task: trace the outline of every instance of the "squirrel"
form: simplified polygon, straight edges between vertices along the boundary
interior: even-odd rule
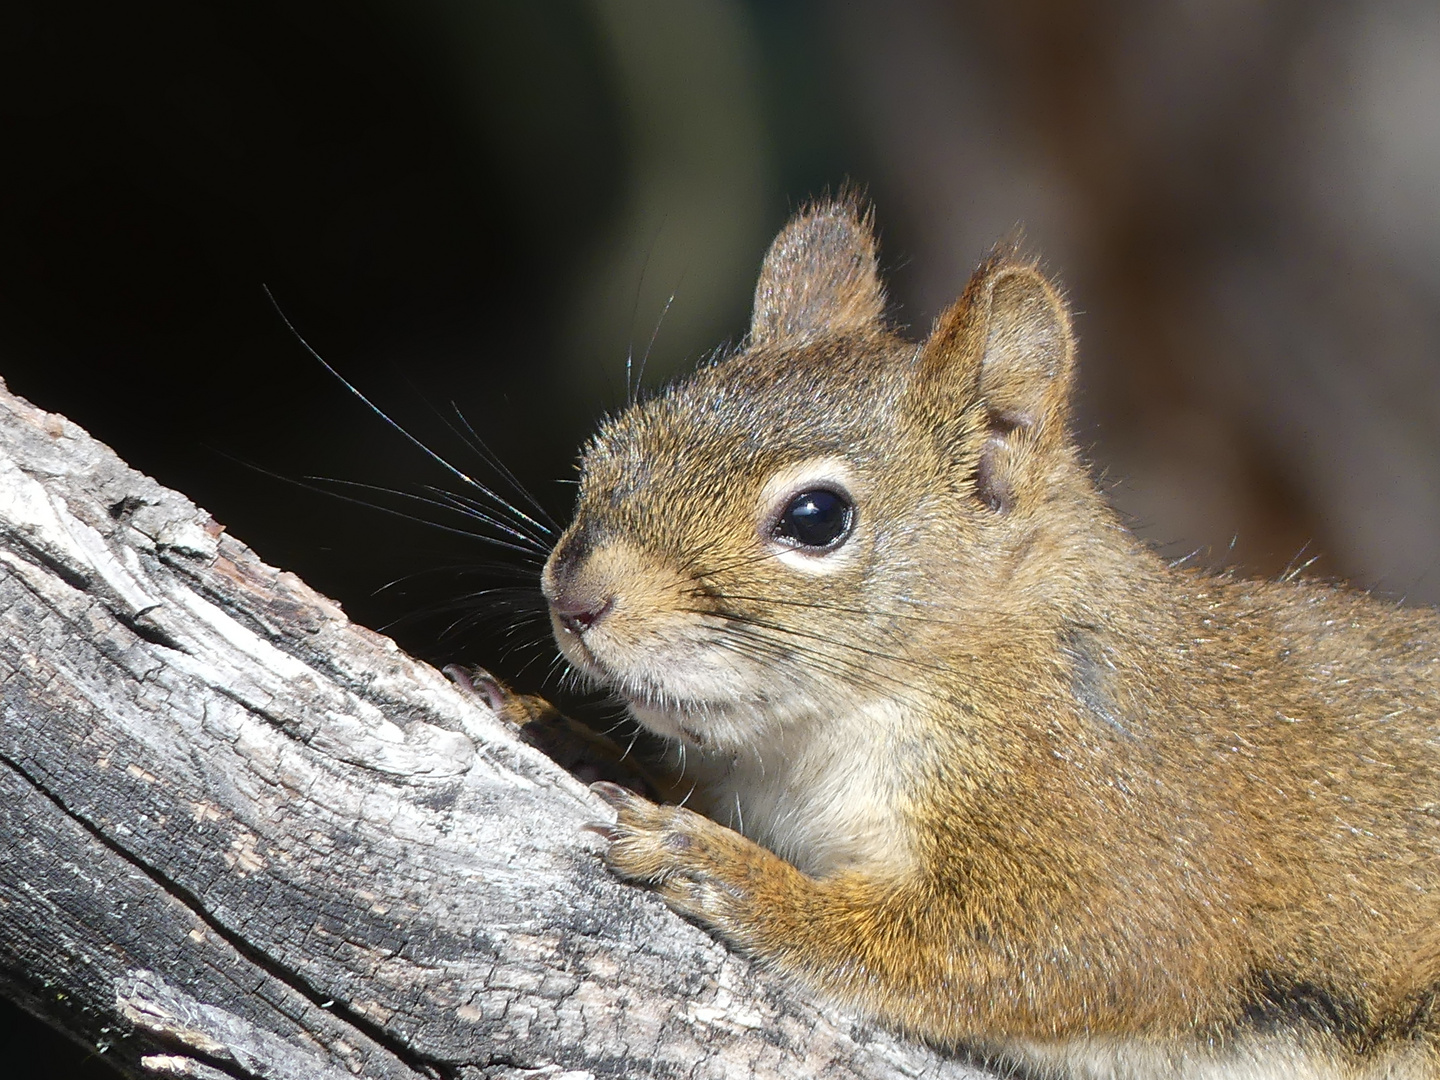
[[[621,697],[638,722],[679,749],[693,808],[660,804],[606,780],[593,786],[617,814],[603,826],[611,869],[813,993],[937,1046],[1045,1077],[1440,1078],[1440,618],[1337,586],[1301,579],[1261,580],[1168,565],[1124,528],[1099,491],[1068,428],[1077,348],[1065,300],[1034,262],[997,249],[919,344],[888,323],[871,213],[853,194],[808,205],[783,228],[762,263],[748,335],[738,348],[609,419],[583,450],[576,513],[546,561],[541,582],[559,649],[577,672]]]

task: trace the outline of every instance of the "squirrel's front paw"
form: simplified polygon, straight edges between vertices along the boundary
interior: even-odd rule
[[[504,722],[518,729],[547,724],[552,726],[563,719],[553,706],[538,696],[517,694],[508,685],[485,669],[474,665],[449,664],[441,670],[463,693],[478,699]]]
[[[653,794],[665,789],[638,760],[627,759],[627,752],[612,739],[564,715],[543,697],[517,693],[498,678],[482,668],[452,664],[442,670],[465,693],[480,700],[504,722],[515,728],[521,739],[539,750],[575,777],[586,783],[603,779],[621,781]]]
[[[601,781],[590,788],[616,810],[616,824],[601,823],[594,828],[610,841],[605,860],[613,872],[622,879],[651,885],[675,911],[710,926],[738,944],[745,944],[755,884],[779,858],[737,833],[681,806],[657,805],[618,785]]]

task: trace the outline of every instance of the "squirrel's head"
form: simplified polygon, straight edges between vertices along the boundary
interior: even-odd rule
[[[794,723],[867,698],[924,697],[951,668],[943,657],[1014,625],[1042,600],[1067,540],[1052,525],[1075,514],[1090,488],[1066,434],[1074,346],[1064,303],[1034,266],[1002,253],[989,258],[923,344],[906,341],[887,326],[870,220],[851,199],[813,205],[789,223],[769,249],[757,286],[752,324],[743,348],[634,405],[607,423],[584,451],[576,515],[549,557],[542,580],[557,641],[574,667],[626,698],[637,718],[661,734],[724,748],[762,742],[771,726]]]

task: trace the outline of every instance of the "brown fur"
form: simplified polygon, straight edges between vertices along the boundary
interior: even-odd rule
[[[1440,1076],[1440,745],[1440,620],[1343,589],[1301,580],[1251,581],[1167,567],[1121,527],[1089,477],[1066,430],[1075,348],[1065,303],[1035,267],[1004,251],[991,258],[919,347],[887,328],[869,223],[850,199],[811,207],[784,229],[765,261],[746,347],[613,419],[586,449],[577,515],[548,562],[544,587],[554,610],[585,610],[588,627],[555,616],[557,639],[575,667],[628,699],[637,717],[684,748],[699,804],[715,821],[602,785],[619,812],[609,863],[752,955],[821,993],[942,1046],[966,1045],[1053,1075]],[[856,502],[855,532],[832,557],[790,556],[770,541],[766,491],[808,471],[839,478]]]

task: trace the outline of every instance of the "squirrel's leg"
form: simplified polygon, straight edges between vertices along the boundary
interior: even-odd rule
[[[606,860],[618,877],[652,886],[674,910],[711,928],[735,946],[805,984],[918,1035],[953,1045],[976,1030],[975,1001],[960,991],[968,971],[952,937],[955,912],[925,901],[922,889],[857,872],[816,879],[738,833],[681,806],[656,805],[619,786],[601,782],[591,788],[617,810],[617,823],[595,827],[611,841]]]
[[[650,762],[643,761],[608,736],[563,714],[547,700],[537,695],[519,694],[497,677],[481,667],[452,664],[444,668],[444,673],[464,692],[479,699],[503,721],[513,727],[522,740],[538,749],[584,783],[606,780],[622,784],[653,798],[673,798],[675,781]]]
[[[1250,1045],[1235,1039],[1223,985],[1210,978],[1167,980],[1168,969],[1142,978],[1127,977],[1106,952],[1120,935],[1087,936],[1055,926],[1027,931],[1023,904],[1007,905],[1009,918],[976,916],[986,901],[926,885],[922,875],[896,879],[856,872],[814,878],[740,834],[683,807],[654,804],[616,785],[600,782],[591,788],[616,810],[617,823],[594,827],[610,840],[606,860],[618,877],[650,885],[674,910],[714,930],[735,947],[827,997],[938,1045],[971,1050],[1003,1066],[1026,1065],[1048,1075],[1063,1062],[1073,1062],[1077,1075],[1185,1078],[1225,1075],[1336,1080],[1433,1080],[1440,1077],[1440,1046],[1432,1039],[1402,1039],[1356,1055],[1338,1045],[1277,1032]]]

